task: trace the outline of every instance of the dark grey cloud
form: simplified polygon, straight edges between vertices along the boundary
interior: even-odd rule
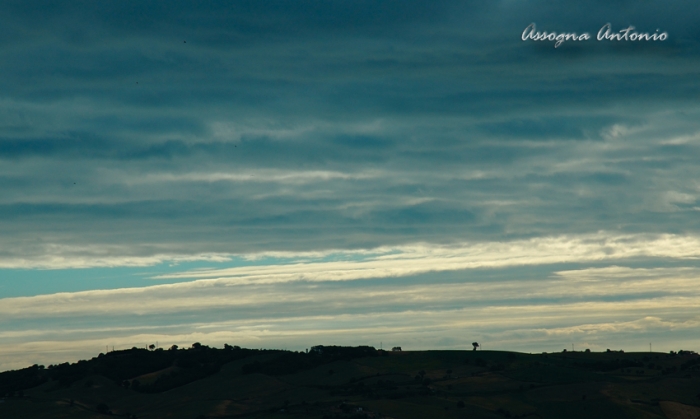
[[[698,57],[697,2],[590,2],[578,3],[531,1],[463,2],[392,1],[330,2],[323,1],[155,2],[4,3],[0,8],[0,209],[3,246],[15,252],[40,252],[44,243],[129,245],[135,254],[166,248],[178,253],[343,248],[425,241],[495,240],[543,235],[580,234],[601,230],[636,232],[697,232],[698,186],[688,181],[698,176]],[[531,21],[544,31],[596,31],[608,21],[618,30],[632,24],[642,31],[667,30],[669,41],[651,44],[567,43],[556,50],[550,42],[522,42],[519,35]]]

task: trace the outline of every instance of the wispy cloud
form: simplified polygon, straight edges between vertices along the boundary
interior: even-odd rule
[[[219,172],[211,173],[188,173],[150,174],[145,177],[135,179],[130,182],[135,183],[178,182],[217,182],[221,181],[236,182],[266,182],[289,183],[303,183],[333,180],[336,179],[344,180],[369,179],[378,177],[379,173],[360,173],[356,174],[328,171],[291,171],[269,170],[261,170],[257,171],[248,171],[240,173],[223,173]]]
[[[120,348],[143,345],[152,341],[182,345],[198,340],[220,345],[224,342],[255,346],[302,348],[319,342],[347,344],[397,342],[414,349],[467,347],[474,339],[487,342],[489,347],[516,350],[539,350],[572,342],[599,350],[610,347],[637,345],[641,351],[651,339],[658,342],[656,349],[694,344],[690,333],[697,328],[700,291],[696,286],[700,271],[696,265],[693,241],[685,237],[608,237],[602,241],[600,235],[577,239],[589,245],[577,260],[551,257],[563,246],[571,249],[571,241],[552,240],[548,243],[494,243],[475,252],[486,263],[470,264],[467,257],[448,246],[414,246],[414,254],[389,249],[360,256],[369,259],[352,262],[320,261],[311,263],[265,264],[266,259],[255,259],[259,266],[221,270],[195,270],[182,273],[193,281],[134,288],[86,291],[0,299],[4,343],[0,348],[17,365],[44,350],[43,359],[53,359],[77,351],[85,356],[91,352],[77,349],[115,345]],[[651,258],[665,257],[670,266],[642,267]],[[531,264],[527,260],[545,249],[549,251]],[[630,248],[623,252],[615,247],[624,244]],[[559,269],[572,263],[579,268]]]
[[[586,262],[646,257],[681,259],[700,259],[700,238],[691,235],[655,234],[620,234],[600,232],[594,234],[541,237],[524,240],[443,244],[422,243],[353,250],[331,249],[320,251],[268,251],[245,254],[208,253],[200,254],[180,254],[163,252],[165,246],[152,245],[141,247],[153,255],[143,256],[131,246],[117,245],[85,246],[58,245],[46,244],[34,258],[23,257],[16,252],[0,253],[0,268],[62,269],[75,268],[129,266],[150,266],[165,262],[177,263],[191,261],[226,262],[235,257],[251,261],[273,258],[284,259],[278,264],[188,271],[154,276],[154,279],[208,278],[227,279],[234,283],[265,283],[295,281],[325,281],[404,276],[424,273],[467,269],[535,265],[571,262]],[[309,260],[329,257],[336,258],[333,262],[314,262]]]

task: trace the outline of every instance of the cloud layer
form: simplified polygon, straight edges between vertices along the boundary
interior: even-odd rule
[[[195,339],[304,346],[303,334],[350,344],[376,342],[380,329],[420,347],[458,347],[464,329],[507,347],[530,349],[573,333],[594,347],[615,346],[595,337],[614,332],[626,342],[637,342],[633,330],[650,330],[683,343],[695,326],[693,277],[700,233],[700,136],[697,69],[700,62],[697,2],[584,2],[581,6],[549,1],[386,1],[322,2],[302,0],[200,4],[192,1],[121,3],[4,2],[0,7],[0,308],[6,317],[0,331],[16,339],[3,350],[15,366],[28,359],[21,354],[84,348],[92,339],[106,345],[159,339],[183,343]],[[73,270],[169,265],[197,263],[208,270],[170,267],[135,286],[132,279],[81,287],[54,287],[19,293],[24,272],[51,281]],[[593,33],[608,21],[616,31],[633,25],[641,32],[667,31],[668,41],[651,43],[596,42],[576,43],[523,42],[519,35],[533,21],[541,31]],[[120,331],[118,340],[98,330]],[[665,281],[684,292],[663,290]]]
[[[244,253],[274,250],[292,251],[374,247],[423,241],[444,243],[608,231],[667,233],[697,232],[698,171],[697,42],[691,15],[697,4],[677,1],[671,5],[612,6],[594,1],[585,13],[554,3],[500,1],[487,4],[448,2],[362,2],[351,5],[309,2],[201,6],[190,3],[45,7],[3,6],[5,41],[0,48],[3,95],[0,99],[0,216],[2,252],[10,258],[49,258],[51,246],[111,246],[110,255],[121,257],[159,254]],[[520,41],[520,32],[532,21],[547,31],[594,31],[607,21],[618,27],[632,23],[640,30],[666,29],[671,35],[667,43],[639,46],[598,43],[561,47]]]
[[[199,340],[220,346],[226,343],[255,347],[268,346],[302,349],[316,343],[401,345],[411,349],[464,349],[475,339],[491,348],[527,351],[559,350],[572,344],[596,350],[623,346],[627,350],[644,350],[651,340],[659,351],[697,344],[691,333],[699,327],[700,291],[696,285],[700,274],[698,238],[675,236],[610,236],[602,233],[582,237],[559,237],[496,243],[455,246],[418,245],[356,252],[256,255],[249,259],[257,264],[232,268],[183,270],[173,267],[174,273],[152,276],[151,285],[135,288],[92,290],[0,299],[0,353],[5,358],[3,368],[18,367],[34,358],[47,363],[58,362],[61,356],[92,356],[103,347],[129,348],[153,343],[187,345]],[[188,281],[159,284],[174,279]]]

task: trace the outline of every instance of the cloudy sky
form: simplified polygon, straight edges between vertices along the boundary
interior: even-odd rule
[[[367,345],[411,349],[465,349],[478,340],[486,349],[539,351],[623,349],[627,351],[700,349],[700,296],[700,4],[695,1],[402,1],[243,0],[230,2],[159,1],[105,2],[4,1],[0,7],[0,370],[90,358],[105,350],[173,344],[304,349],[317,344]],[[669,35],[665,41],[598,41],[595,34],[608,22],[614,33],[634,25],[634,32]],[[531,22],[542,32],[590,34],[589,41],[522,41],[521,34]]]

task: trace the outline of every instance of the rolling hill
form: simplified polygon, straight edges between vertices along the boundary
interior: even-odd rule
[[[110,417],[194,419],[215,418],[524,418],[647,418],[694,419],[700,416],[700,356],[690,350],[676,353],[572,352],[529,354],[500,351],[420,351],[388,352],[369,347],[317,346],[307,353],[276,350],[256,350],[227,345],[221,350],[196,343],[188,349],[151,350],[135,348],[101,354],[93,359],[44,367],[39,365],[0,374],[0,418],[47,418],[106,419]]]

